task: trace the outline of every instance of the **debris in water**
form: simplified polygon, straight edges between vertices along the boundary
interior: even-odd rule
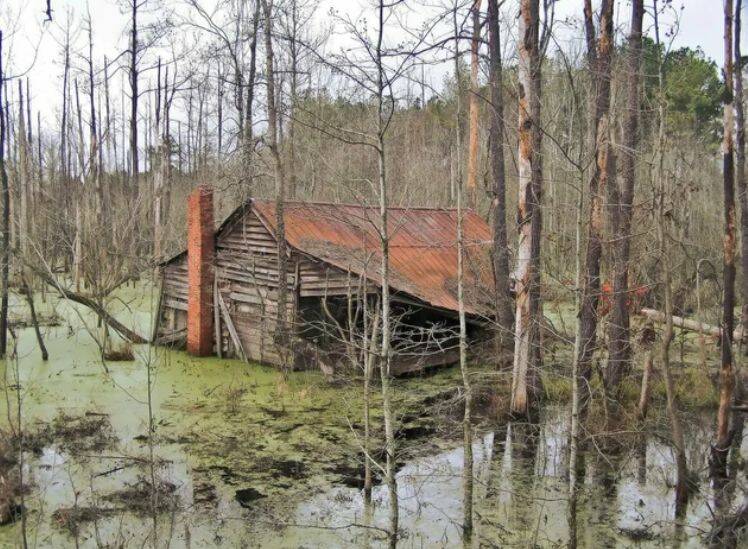
[[[112,508],[92,507],[76,507],[67,508],[60,508],[53,512],[52,517],[55,524],[60,528],[68,531],[71,535],[76,537],[79,535],[81,526],[87,523],[96,521],[102,518],[111,516],[118,511]]]
[[[154,511],[159,512],[169,511],[177,506],[178,502],[175,485],[167,481],[157,480],[154,489],[150,481],[142,476],[135,484],[126,485],[123,489],[104,496],[102,500],[121,505],[123,509],[139,515],[148,515]]]
[[[83,451],[99,451],[112,446],[116,441],[108,415],[87,412],[82,416],[71,416],[61,412],[51,423],[43,424],[38,430],[25,432],[23,436],[23,445],[24,449],[40,455],[44,449],[56,444],[72,453]]]
[[[251,508],[251,504],[255,501],[262,498],[266,497],[265,495],[258,491],[253,488],[243,488],[245,489],[240,489],[235,492],[235,498],[242,507],[247,508]]]

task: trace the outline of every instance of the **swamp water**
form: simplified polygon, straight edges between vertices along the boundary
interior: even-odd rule
[[[20,378],[25,445],[24,460],[28,544],[37,547],[150,546],[155,536],[158,547],[319,547],[384,546],[388,492],[382,483],[374,487],[372,508],[363,508],[358,445],[362,401],[360,385],[327,383],[317,372],[295,372],[285,379],[275,370],[236,361],[191,358],[183,353],[136,346],[136,361],[102,363],[94,341],[81,327],[96,325],[84,310],[49,302],[63,319],[63,326],[44,328],[51,360],[40,361],[32,329],[18,330],[18,362],[6,364],[0,424],[6,429],[9,409],[16,413],[16,370]],[[595,444],[586,452],[578,515],[580,547],[699,547],[712,524],[715,501],[707,477],[713,413],[685,415],[688,460],[699,488],[681,522],[674,522],[674,459],[664,424],[654,424],[646,440],[631,434],[615,454],[606,454]],[[567,453],[568,413],[563,407],[547,406],[538,425],[481,423],[475,441],[475,546],[563,547],[567,539]],[[424,377],[399,380],[395,383],[402,448],[398,477],[403,547],[460,546],[462,453],[459,419],[459,371],[446,369]],[[124,294],[118,317],[147,334],[150,304]],[[20,545],[20,524],[0,527],[0,546]],[[740,471],[730,498],[733,505],[743,501],[746,477]],[[152,378],[153,435],[149,437],[148,372]],[[375,426],[382,424],[378,408],[373,411]]]

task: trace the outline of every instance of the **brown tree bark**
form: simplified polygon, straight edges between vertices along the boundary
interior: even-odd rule
[[[491,190],[492,198],[491,211],[493,246],[492,254],[494,281],[496,292],[496,311],[498,351],[508,348],[512,339],[511,334],[514,318],[510,291],[509,252],[507,240],[506,213],[506,182],[504,152],[503,69],[502,67],[498,0],[488,0],[488,20],[490,71],[489,78],[491,109],[489,132],[490,160],[492,183]]]
[[[595,67],[597,55],[595,43],[595,30],[593,17],[592,0],[584,0],[583,14],[585,31],[585,36],[586,48],[588,67]]]
[[[253,106],[255,94],[257,45],[257,38],[260,16],[260,0],[255,0],[255,6],[253,18],[253,26],[252,37],[250,43],[250,62],[247,79],[246,116],[242,140],[242,156],[244,168],[244,176],[246,179],[246,187],[244,194],[248,197],[251,191],[252,175],[252,157],[254,149],[253,120]]]
[[[613,225],[614,241],[612,249],[614,265],[613,284],[613,303],[608,327],[609,349],[609,358],[607,372],[607,386],[616,392],[621,380],[630,370],[631,343],[629,310],[627,305],[628,297],[628,277],[631,241],[631,226],[634,191],[636,176],[636,154],[639,141],[638,125],[640,106],[640,86],[642,55],[642,28],[644,8],[643,0],[634,0],[632,4],[631,28],[628,40],[627,79],[627,95],[626,114],[623,133],[623,146],[620,154],[621,182],[618,194],[618,202],[610,205],[612,219],[617,222]]]
[[[469,208],[475,208],[477,182],[478,146],[478,78],[479,60],[478,53],[480,38],[480,16],[481,0],[473,0],[471,13],[473,28],[471,42],[471,62],[469,108],[469,141],[467,175],[467,203]]]
[[[603,0],[600,13],[600,34],[596,44],[595,64],[593,68],[595,75],[595,112],[594,116],[595,138],[595,167],[589,184],[590,208],[583,290],[579,318],[579,332],[580,336],[578,354],[579,375],[584,379],[586,385],[591,376],[592,357],[596,347],[596,333],[598,322],[597,312],[600,295],[600,272],[604,231],[604,199],[612,175],[613,153],[610,143],[610,107],[611,61],[613,45],[613,22],[614,0]],[[582,398],[583,409],[587,398]]]
[[[519,240],[517,249],[516,286],[515,345],[510,410],[514,415],[527,415],[534,407],[540,391],[539,371],[541,355],[539,335],[541,318],[540,279],[541,192],[542,184],[540,110],[539,4],[539,0],[521,0],[519,23],[519,56],[518,79],[519,86],[518,161],[519,194],[518,209]]]
[[[716,437],[715,443],[712,447],[712,464],[716,475],[725,476],[726,456],[730,446],[730,408],[733,403],[733,393],[735,381],[732,352],[732,338],[734,319],[735,253],[735,227],[734,156],[733,127],[734,123],[733,68],[733,0],[724,0],[724,50],[725,54],[724,69],[724,121],[722,150],[723,156],[724,217],[723,270],[723,300],[719,405],[717,414]]]
[[[88,23],[88,29],[89,49],[87,61],[88,72],[89,118],[89,169],[88,173],[89,179],[94,185],[96,193],[96,212],[97,216],[101,216],[104,211],[104,192],[99,172],[100,168],[98,164],[98,150],[100,146],[98,142],[97,119],[95,103],[95,87],[93,57],[93,33],[91,20],[89,14]],[[106,224],[106,220],[102,218],[102,224]]]
[[[743,64],[740,41],[741,37],[741,18],[742,0],[736,0],[735,9],[734,36],[735,103],[736,127],[736,152],[735,183],[737,188],[741,210],[741,273],[742,277],[741,284],[741,297],[742,301],[741,322],[743,329],[742,345],[744,354],[748,354],[748,341],[745,336],[748,335],[748,191],[746,183],[745,164],[746,160],[745,151],[745,119],[743,101]]]

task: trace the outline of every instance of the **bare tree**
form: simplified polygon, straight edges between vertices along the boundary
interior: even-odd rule
[[[4,86],[3,53],[3,33],[0,29],[0,190],[2,194],[2,251],[0,257],[0,282],[2,289],[2,295],[0,299],[0,357],[6,357],[7,348],[8,316],[9,288],[10,234],[10,197],[8,176],[6,166],[5,156],[7,133],[5,112],[2,108]]]
[[[733,403],[733,393],[735,382],[732,351],[732,340],[734,319],[735,253],[735,227],[736,223],[734,187],[734,148],[733,133],[734,129],[733,62],[733,0],[724,0],[724,82],[725,90],[722,152],[723,157],[724,212],[723,285],[720,386],[719,407],[717,414],[716,441],[712,448],[712,460],[715,471],[723,476],[726,465],[726,455],[730,446],[730,408]]]
[[[516,284],[515,345],[510,409],[513,414],[527,415],[533,407],[540,391],[539,371],[541,356],[539,340],[541,315],[540,286],[540,258],[542,169],[540,155],[542,140],[540,121],[541,66],[539,44],[539,0],[521,0],[519,23],[519,59],[518,74],[519,94],[518,153],[517,157],[519,186],[518,214],[519,236],[515,273]]]
[[[613,177],[613,152],[610,143],[610,109],[611,65],[613,45],[613,24],[614,4],[613,0],[603,0],[600,13],[600,34],[596,44],[595,63],[593,67],[595,78],[594,126],[595,130],[595,167],[589,184],[590,206],[584,284],[579,321],[580,341],[577,360],[580,374],[584,381],[588,382],[591,376],[591,360],[596,347],[597,316],[601,285],[600,272],[604,234],[604,204],[606,193]]]
[[[621,379],[628,373],[630,366],[631,345],[629,307],[629,266],[631,243],[631,226],[634,191],[636,176],[636,157],[639,141],[640,86],[642,55],[642,25],[644,9],[643,0],[632,1],[631,28],[628,40],[627,65],[627,99],[623,135],[623,144],[620,155],[621,180],[617,203],[610,204],[614,238],[612,249],[614,262],[613,303],[608,329],[609,345],[608,379],[606,384],[613,390],[617,390]]]
[[[478,134],[479,130],[478,123],[479,110],[478,105],[479,95],[478,84],[479,56],[480,33],[481,27],[480,16],[481,0],[473,0],[471,14],[473,27],[471,41],[470,93],[469,98],[469,140],[467,181],[468,207],[475,208],[476,198],[478,160]]]
[[[508,348],[511,341],[511,333],[514,317],[510,293],[509,254],[506,223],[506,180],[504,154],[504,116],[503,83],[499,18],[499,0],[488,0],[488,23],[490,71],[489,75],[490,97],[490,122],[489,131],[491,187],[491,212],[493,244],[493,258],[494,282],[496,293],[497,351]]]
[[[278,134],[279,114],[276,105],[274,58],[272,41],[273,29],[273,1],[262,0],[265,22],[266,78],[267,87],[268,143],[273,162],[273,176],[275,180],[275,196],[276,234],[278,250],[278,274],[280,282],[278,288],[276,328],[275,340],[280,349],[287,347],[289,343],[287,324],[287,311],[288,295],[286,279],[288,268],[287,246],[285,236],[284,204],[286,199],[286,186],[284,170],[280,151]]]

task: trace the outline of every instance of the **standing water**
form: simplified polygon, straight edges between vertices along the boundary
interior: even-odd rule
[[[135,361],[102,363],[98,347],[83,327],[97,328],[85,311],[57,302],[48,304],[65,320],[63,325],[44,329],[51,360],[39,360],[32,329],[18,330],[18,360],[5,364],[1,415],[4,434],[16,427],[17,397],[20,388],[27,541],[33,547],[114,546],[203,547],[207,546],[318,547],[379,546],[386,544],[388,488],[381,482],[374,487],[372,507],[364,507],[361,486],[360,440],[362,408],[361,386],[354,382],[331,384],[315,372],[294,372],[285,378],[273,369],[227,360],[189,358],[185,353],[142,346],[135,349]],[[718,505],[709,483],[707,462],[713,413],[686,414],[688,460],[697,487],[684,517],[676,521],[674,506],[675,465],[665,418],[649,425],[646,433],[617,432],[615,450],[603,437],[591,439],[582,456],[583,474],[578,516],[580,547],[703,546]],[[482,421],[475,442],[475,547],[563,547],[567,544],[568,410],[561,406],[546,406],[537,424]],[[400,426],[399,492],[402,547],[462,546],[462,454],[455,388],[460,385],[459,371],[446,369],[421,378],[399,380],[396,385]],[[148,305],[131,300],[120,313],[146,334]],[[745,476],[741,470],[721,506],[734,507],[744,499]],[[0,528],[0,546],[18,546],[22,535],[20,521]],[[376,401],[373,422],[378,437],[382,418]],[[148,376],[150,372],[153,418],[148,416]]]

